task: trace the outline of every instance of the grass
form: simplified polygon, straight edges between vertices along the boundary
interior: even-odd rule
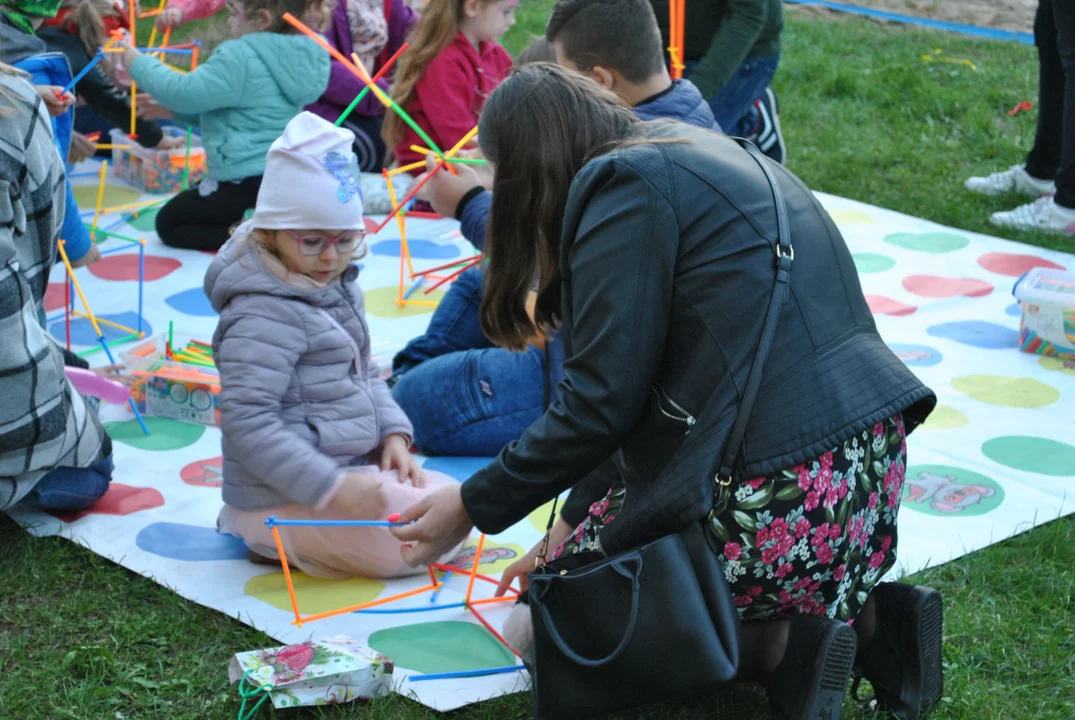
[[[986,223],[989,212],[1013,206],[1018,198],[980,199],[962,190],[963,177],[1019,163],[1033,137],[1033,114],[1009,117],[1005,111],[1024,99],[1035,99],[1036,58],[1031,48],[849,21],[802,20],[791,16],[785,35],[784,57],[777,80],[792,169],[812,187],[971,230],[1000,234]],[[234,688],[227,685],[225,668],[234,652],[276,644],[270,638],[220,614],[179,598],[167,589],[65,541],[32,538],[5,517],[0,517],[0,565],[5,575],[0,598],[0,717],[37,719],[164,718],[171,720],[233,717],[240,707]],[[935,717],[945,719],[1072,718],[1075,706],[1075,516],[1053,522],[969,556],[911,577],[911,581],[939,587],[946,599],[946,694]],[[641,711],[631,718],[766,718],[764,697],[750,687],[729,687],[709,698]],[[408,700],[395,697],[369,705],[282,712],[261,709],[259,717],[302,718],[425,718],[437,715]],[[529,717],[529,698],[521,695],[478,704],[452,715],[463,720]],[[528,43],[527,33],[539,33],[550,2],[534,0],[520,7],[520,22],[504,43],[515,53]],[[950,57],[969,58],[979,68],[922,62],[921,56],[938,48]],[[1009,236],[1015,239],[1073,252],[1073,243],[1044,236]],[[874,717],[848,705],[844,716],[859,720]]]

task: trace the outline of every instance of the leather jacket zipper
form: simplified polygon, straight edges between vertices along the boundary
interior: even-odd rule
[[[697,421],[691,414],[670,398],[664,390],[655,384],[653,390],[658,399],[658,408],[662,414],[674,421],[685,424],[687,428],[685,435],[689,435]],[[675,412],[680,414],[675,414],[665,409],[665,403],[671,406]]]

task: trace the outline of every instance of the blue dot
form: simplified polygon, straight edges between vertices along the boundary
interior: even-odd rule
[[[439,244],[425,240],[414,240],[408,239],[408,249],[413,259],[451,259],[461,255],[461,251],[454,245]],[[396,239],[379,242],[371,247],[371,252],[376,255],[399,257],[400,253],[400,241]]]
[[[188,315],[204,317],[213,317],[217,315],[201,287],[196,287],[176,293],[165,298],[165,304],[177,311]]]
[[[908,344],[891,344],[889,347],[899,358],[906,365],[910,367],[930,367],[938,364],[943,360],[943,355],[936,349],[928,346]]]
[[[1005,349],[1018,347],[1019,339],[1018,331],[993,323],[982,321],[956,321],[932,326],[927,329],[928,335],[946,339],[974,347],[989,349]]]
[[[491,463],[494,458],[474,457],[457,457],[439,456],[427,459],[422,467],[427,470],[441,472],[461,482],[468,479],[477,472]]]
[[[1005,310],[1006,315],[1016,317],[1021,317],[1022,312],[1021,309],[1021,303],[1017,302],[1008,306]]]
[[[70,322],[71,340],[72,345],[93,346],[98,343],[98,337],[89,319],[72,317]],[[134,312],[123,312],[125,313],[96,315],[98,319],[108,320],[126,326],[133,330],[138,330],[138,314]],[[109,325],[99,324],[106,340],[113,340],[133,334],[129,331],[116,328]],[[62,315],[59,319],[49,324],[48,329],[51,335],[62,343],[65,339],[65,323]],[[146,337],[153,334],[152,326],[143,318],[142,329]]]
[[[135,540],[137,547],[147,552],[170,559],[196,562],[209,561],[244,559],[248,557],[248,551],[242,539],[221,533],[213,528],[166,522],[156,522],[148,525],[139,532]]]

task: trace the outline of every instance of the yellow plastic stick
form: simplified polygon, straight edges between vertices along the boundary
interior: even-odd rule
[[[84,295],[79,282],[76,276],[69,260],[64,246],[65,242],[61,239],[58,244],[58,250],[60,254],[74,287],[86,310],[86,314],[99,338],[103,337],[100,327]]]
[[[153,47],[156,37],[157,32],[157,28],[156,23],[154,23],[149,40],[146,47]],[[163,10],[167,0],[161,0],[158,7],[157,14],[160,14]]]
[[[386,173],[388,176],[392,176],[403,173],[409,172],[413,170],[425,167],[425,161],[419,161],[396,168],[391,170],[387,170]]]
[[[121,324],[102,318],[98,318],[96,322],[136,335],[140,334],[137,330]],[[72,310],[73,315],[86,319],[90,319],[91,315],[76,310]]]
[[[150,205],[163,203],[167,200],[156,200],[142,201],[120,205],[102,209],[102,214],[128,210],[139,208],[143,208]]]
[[[272,533],[278,552],[286,584],[295,618],[295,624],[301,628],[304,619],[301,616],[295,594],[289,566],[286,558],[286,554],[277,526],[273,525],[272,529]]]
[[[114,144],[106,143],[102,144],[98,143],[100,144],[95,144],[96,149],[130,149],[134,146],[127,144]]]
[[[467,590],[465,598],[465,603],[470,605],[472,592],[481,558],[485,537],[483,532],[479,537],[476,549],[475,556],[471,571]]]
[[[130,123],[130,130],[129,134],[132,138],[136,136],[136,109],[137,87],[136,83],[132,82],[131,87],[131,100]]]
[[[90,234],[92,240],[96,240],[95,233],[101,211],[101,207],[103,200],[103,195],[105,187],[105,180],[107,172],[107,160],[103,160],[101,165],[100,172],[100,178],[94,217]]]

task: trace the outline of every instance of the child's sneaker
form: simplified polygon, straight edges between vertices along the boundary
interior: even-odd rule
[[[785,163],[787,154],[785,142],[782,133],[778,109],[778,103],[775,94],[771,88],[766,88],[765,92],[755,103],[755,109],[758,114],[757,134],[751,139],[761,152],[771,159],[781,164]]]
[[[996,226],[1025,231],[1040,231],[1054,234],[1075,235],[1075,210],[1057,205],[1052,197],[1044,197],[1006,212],[998,212],[991,215],[990,222]]]
[[[1023,165],[1016,165],[1007,170],[993,173],[985,177],[971,177],[965,181],[965,187],[970,191],[989,196],[997,196],[1012,192],[1016,192],[1035,198],[1050,194],[1055,193],[1055,183],[1050,180],[1043,180],[1033,177],[1028,173]]]

